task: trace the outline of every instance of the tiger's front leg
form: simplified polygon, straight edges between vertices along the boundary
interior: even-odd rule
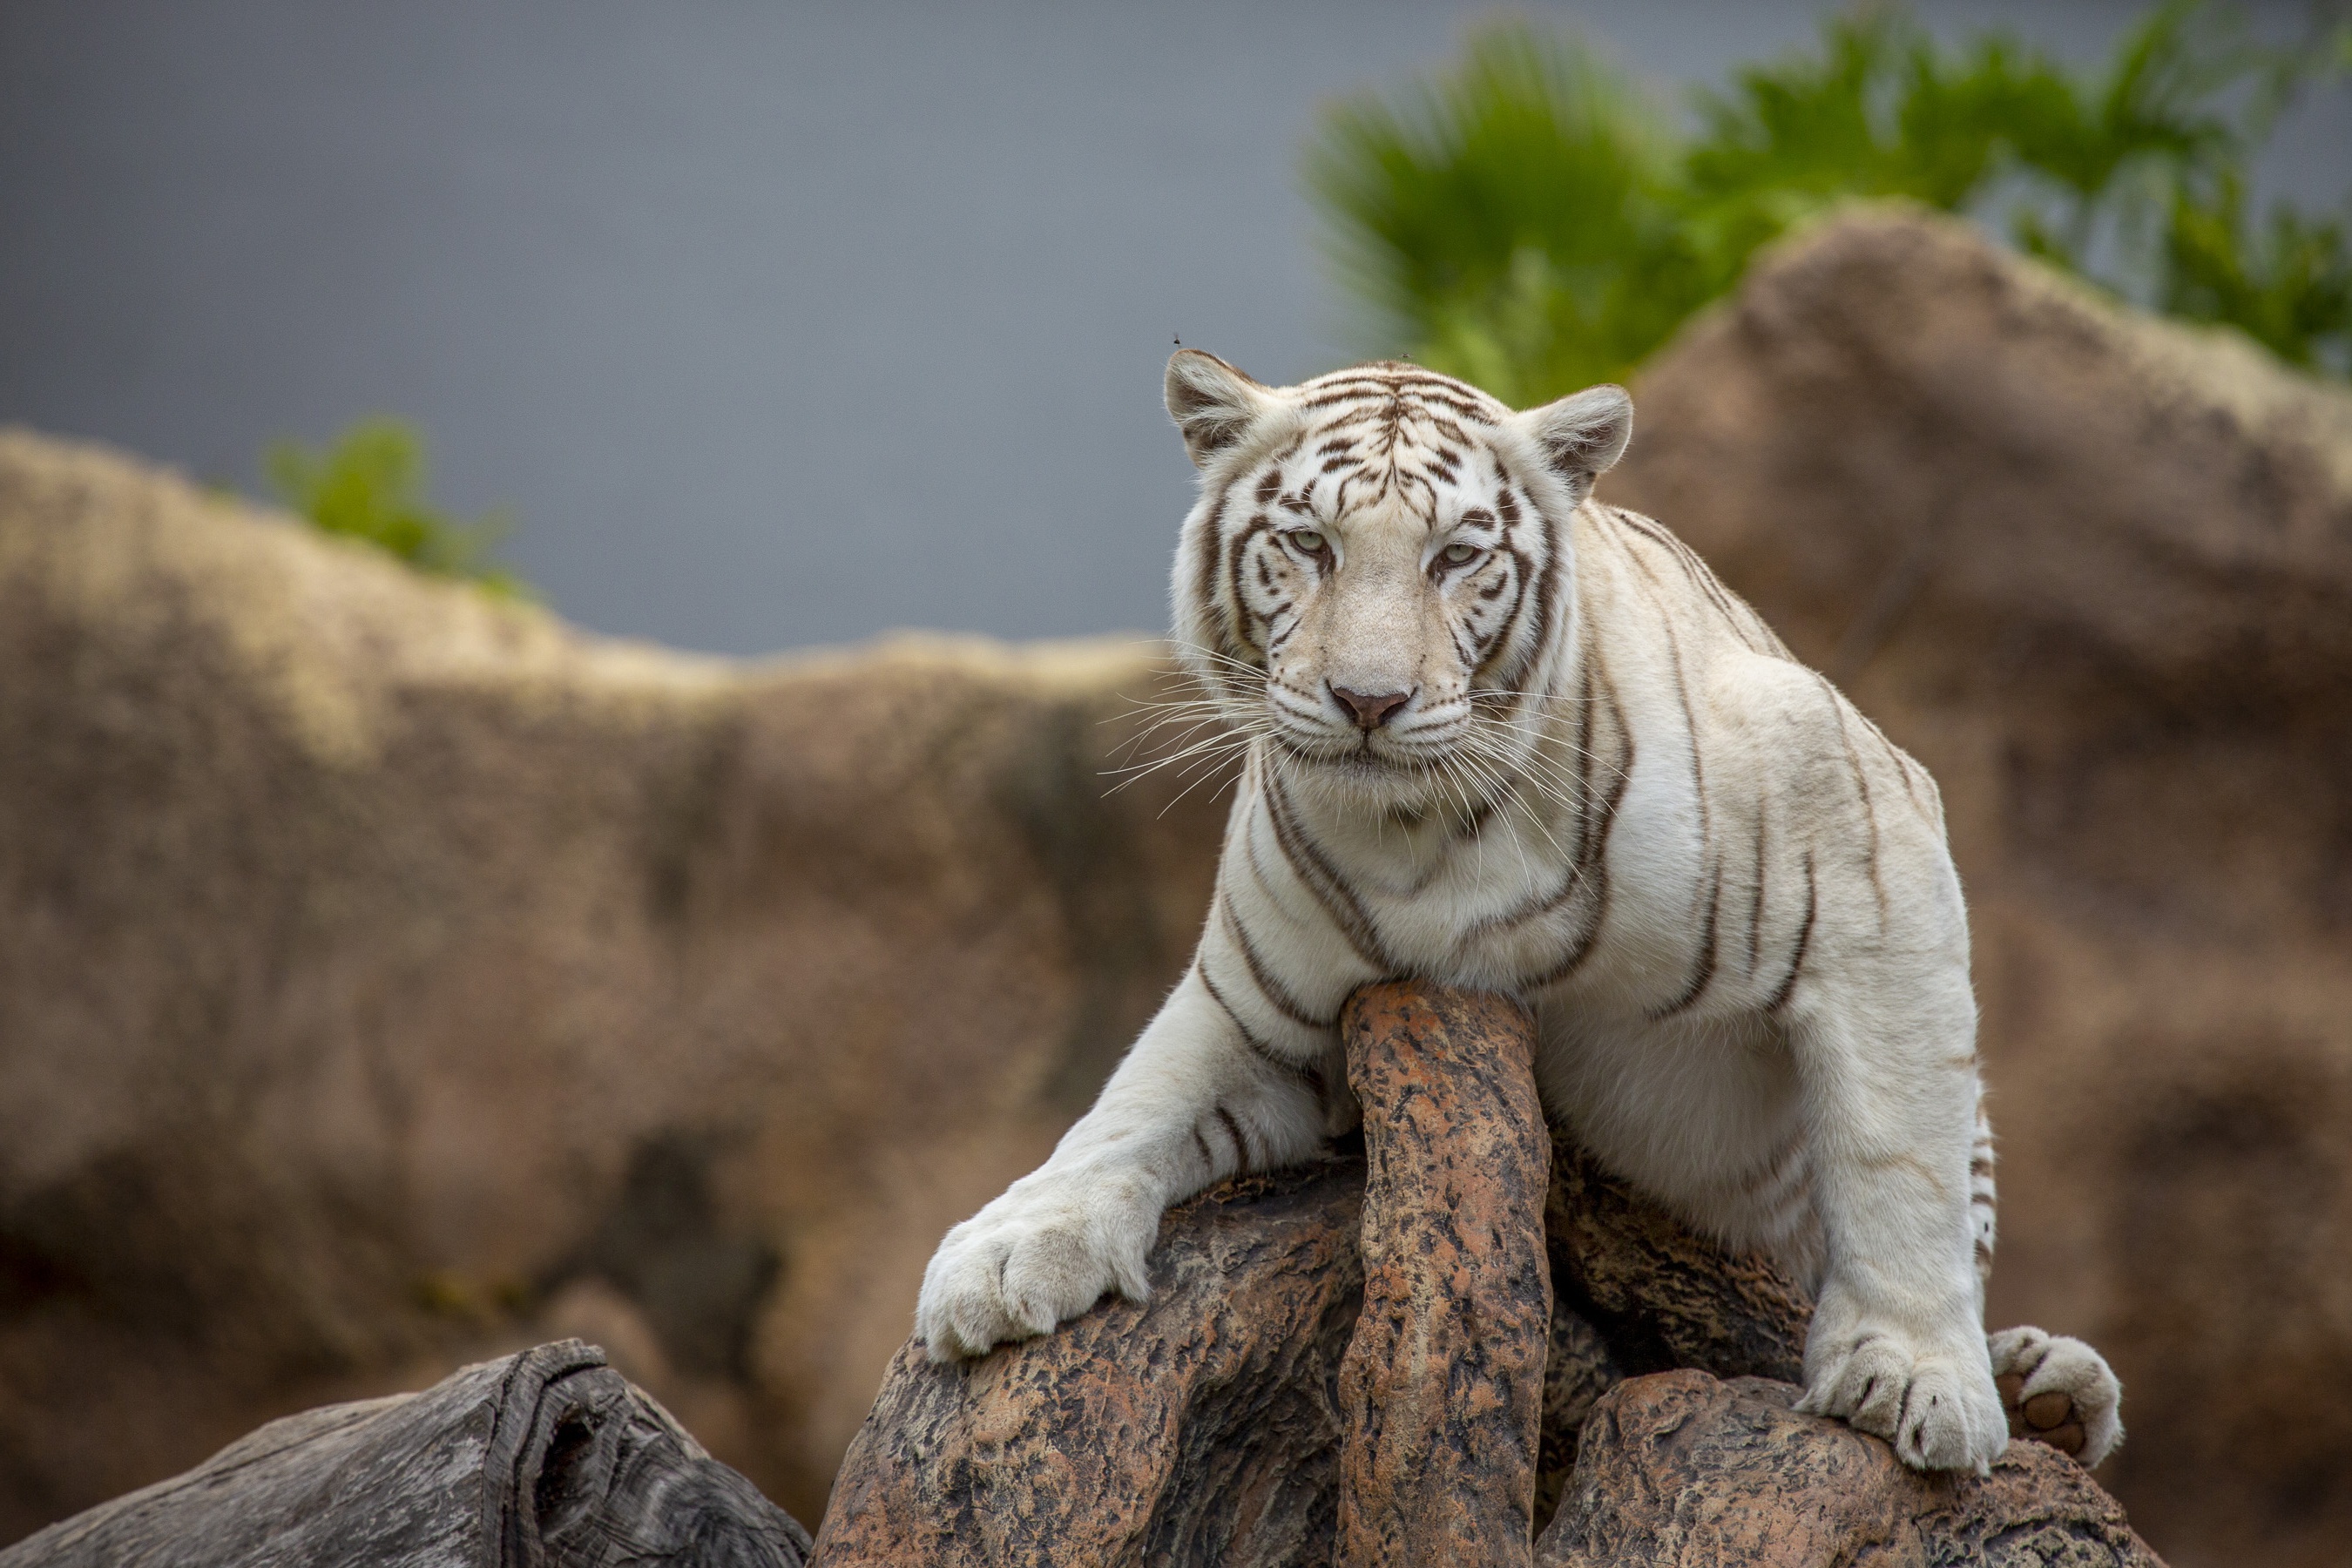
[[[1887,1439],[1915,1468],[1986,1470],[2007,1445],[2008,1426],[1982,1328],[1969,1180],[1977,1096],[1973,1006],[1962,968],[1951,973],[1891,975],[1885,984],[1800,994],[1790,1030],[1807,1104],[1815,1200],[1827,1251],[1806,1352],[1807,1392],[1798,1408],[1837,1417]]]
[[[1107,1084],[1093,1108],[1066,1133],[1045,1163],[949,1233],[928,1267],[918,1306],[916,1329],[934,1362],[983,1354],[994,1344],[1040,1334],[1087,1310],[1109,1289],[1138,1301],[1150,1294],[1146,1259],[1167,1206],[1240,1171],[1277,1167],[1307,1157],[1324,1140],[1323,1112],[1307,1071],[1289,1070],[1252,1046],[1208,988],[1197,961]]]

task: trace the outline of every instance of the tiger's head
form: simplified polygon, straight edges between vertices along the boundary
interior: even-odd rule
[[[1289,387],[1268,387],[1207,353],[1181,349],[1168,363],[1165,400],[1200,475],[1200,496],[1184,526],[1173,579],[1175,625],[1186,664],[1234,726],[1265,739],[1311,774],[1402,800],[1427,792],[1460,756],[1510,766],[1508,752],[1532,743],[1528,716],[1567,653],[1572,567],[1569,517],[1627,446],[1633,405],[1622,387],[1601,385],[1518,414],[1467,384],[1405,363],[1360,364]]]

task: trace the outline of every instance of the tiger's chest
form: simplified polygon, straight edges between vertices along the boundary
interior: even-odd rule
[[[1613,1012],[1643,1013],[1670,1000],[1687,984],[1705,894],[1705,857],[1697,816],[1686,795],[1637,777],[1618,803],[1604,834],[1578,832],[1576,826],[1522,807],[1496,812],[1470,833],[1440,822],[1412,832],[1393,826],[1330,831],[1321,852],[1372,940],[1375,959],[1385,967],[1464,984],[1573,999]]]

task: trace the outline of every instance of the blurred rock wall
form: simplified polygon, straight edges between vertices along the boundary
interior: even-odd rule
[[[603,1342],[722,1456],[808,1520],[907,1323],[921,1265],[940,1232],[1044,1153],[1181,967],[1204,904],[1222,803],[1160,778],[1107,795],[1105,773],[1165,677],[1148,647],[908,643],[745,668],[600,641],[247,511],[101,452],[0,436],[0,1538],[190,1463],[263,1417],[331,1397],[425,1383],[462,1359],[568,1332]],[[1940,220],[1882,211],[1848,216],[1769,257],[1734,302],[1696,323],[1638,385],[1634,450],[1602,494],[1668,521],[1939,776],[1971,905],[2001,1162],[2002,1239],[1990,1316],[2090,1336],[2124,1375],[2130,1440],[2101,1475],[2176,1564],[2334,1563],[2352,1524],[2352,401],[2231,342],[2123,314]]]
[[[919,1270],[941,1232],[1044,1156],[1183,966],[1202,912],[1223,808],[1204,788],[1174,809],[1158,780],[1107,797],[1103,773],[1160,676],[1150,645],[1003,647],[922,641],[744,668],[593,639],[96,451],[0,435],[0,1540],[189,1464],[263,1418],[327,1398],[423,1384],[467,1358],[574,1331],[607,1345],[712,1447],[808,1520],[909,1322]]]

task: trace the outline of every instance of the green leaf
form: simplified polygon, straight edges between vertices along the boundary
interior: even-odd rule
[[[505,597],[533,597],[531,589],[490,558],[493,546],[514,526],[507,513],[494,512],[470,522],[457,521],[427,504],[424,498],[427,470],[424,437],[412,426],[395,418],[375,417],[354,422],[321,452],[288,442],[277,443],[264,456],[265,473],[284,502],[321,531],[367,542],[427,574],[468,579]]]

